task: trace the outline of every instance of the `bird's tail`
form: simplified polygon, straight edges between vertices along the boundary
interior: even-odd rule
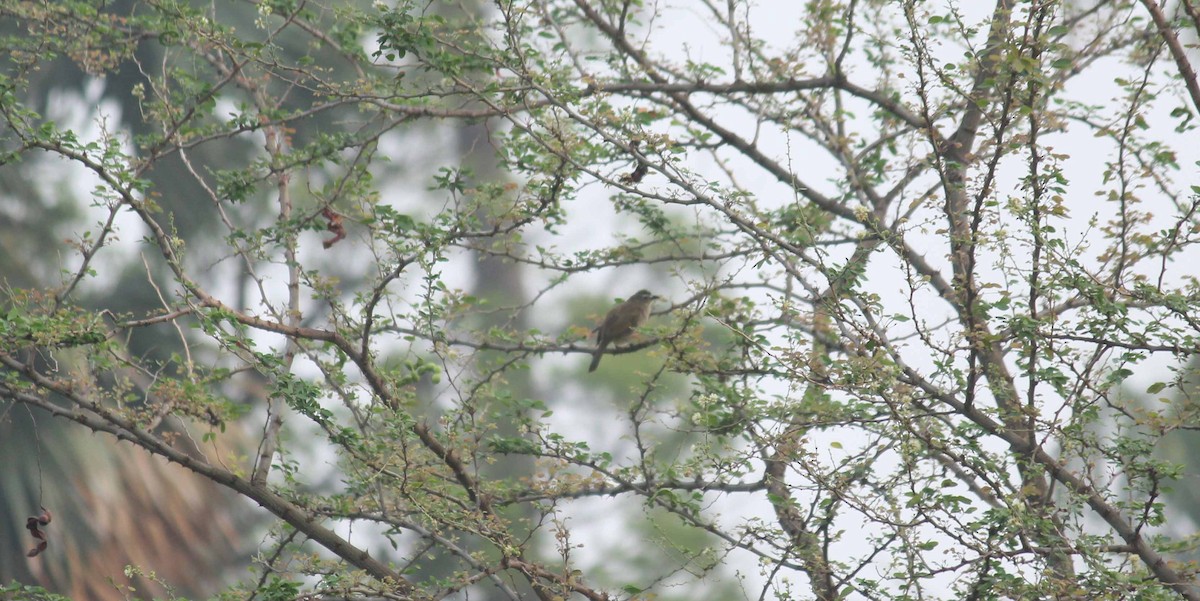
[[[604,346],[602,345],[597,348],[593,355],[588,371],[593,373],[597,368],[601,360],[603,353]]]

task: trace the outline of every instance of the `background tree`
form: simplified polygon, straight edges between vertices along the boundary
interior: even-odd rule
[[[1198,598],[1190,533],[1165,511],[1166,491],[1187,472],[1154,451],[1168,435],[1193,428],[1190,404],[1144,405],[1121,391],[1187,392],[1197,343],[1196,204],[1194,121],[1200,93],[1186,44],[1200,29],[1200,9],[1191,3],[999,1],[983,10],[977,3],[699,1],[679,6],[636,0],[511,0],[471,11],[433,0],[361,5],[296,1],[202,6],[145,1],[119,17],[105,4],[16,2],[5,14],[34,35],[4,38],[9,62],[0,86],[4,163],[25,165],[47,155],[90,178],[97,225],[79,236],[60,283],[9,286],[0,334],[0,395],[12,411],[33,407],[166,459],[257,504],[276,518],[249,579],[226,590],[228,596],[437,599],[467,593],[499,598],[617,598],[725,593],[764,598]],[[63,56],[99,75],[133,65],[129,95],[147,127],[87,135],[47,120],[26,94],[40,68]],[[609,305],[642,287],[667,297],[641,335],[587,376],[588,332]],[[157,308],[84,300],[87,290],[115,280],[123,256],[141,255]],[[165,331],[179,342],[177,353],[131,352],[130,339]],[[190,227],[219,222],[226,245],[194,248]],[[182,185],[204,192],[187,217],[166,207]],[[252,454],[228,453],[231,424],[256,432]],[[569,308],[584,298],[597,304],[585,317]],[[250,26],[224,10],[254,9]],[[66,531],[45,553],[72,544]]]

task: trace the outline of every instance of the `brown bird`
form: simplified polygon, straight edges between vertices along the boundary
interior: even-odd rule
[[[602,324],[594,330],[597,340],[597,345],[588,371],[591,372],[597,369],[605,349],[609,344],[617,343],[631,335],[635,329],[645,323],[650,314],[651,308],[654,300],[661,298],[644,289],[635,293],[632,297],[616,306],[608,312]]]

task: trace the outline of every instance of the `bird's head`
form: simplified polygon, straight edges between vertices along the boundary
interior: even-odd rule
[[[638,291],[632,296],[630,300],[641,302],[648,302],[662,298],[644,289]]]

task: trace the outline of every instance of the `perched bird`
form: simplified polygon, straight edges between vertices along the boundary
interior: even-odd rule
[[[649,316],[653,301],[662,298],[644,289],[637,292],[624,302],[619,304],[609,311],[601,325],[594,330],[597,340],[597,345],[588,372],[596,371],[603,353],[607,345],[619,342],[627,337],[638,327],[645,323]]]

